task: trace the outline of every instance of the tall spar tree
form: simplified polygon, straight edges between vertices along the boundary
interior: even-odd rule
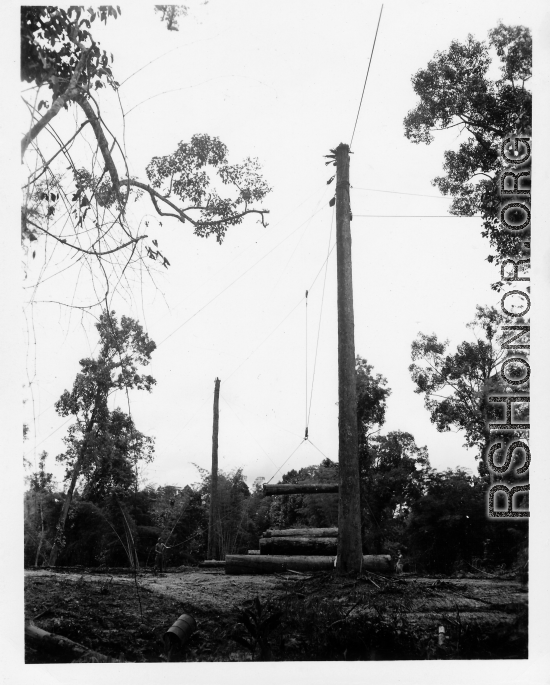
[[[502,411],[497,405],[489,403],[488,396],[510,391],[510,386],[498,370],[507,357],[513,356],[513,350],[506,349],[506,341],[510,339],[510,334],[503,335],[502,326],[507,323],[504,316],[494,308],[478,306],[475,319],[467,326],[476,336],[475,342],[465,341],[458,345],[455,354],[448,353],[448,341],[440,342],[435,334],[429,335],[419,333],[417,338],[412,344],[412,363],[409,368],[416,392],[424,395],[425,406],[438,431],[443,432],[454,429],[463,433],[466,439],[465,447],[477,449],[476,459],[480,459],[479,469],[482,476],[488,473],[482,458],[496,438],[499,431],[490,431],[488,425],[491,420],[497,422],[502,421]],[[522,365],[511,361],[506,371],[508,378],[521,380],[524,375]],[[506,431],[502,434],[507,442],[513,435],[524,435],[524,431]],[[517,403],[518,415],[527,411],[527,404]]]
[[[523,256],[530,252],[525,230],[503,231],[500,220],[501,191],[500,176],[504,169],[518,171],[512,158],[510,165],[503,161],[503,141],[514,135],[530,135],[532,124],[532,95],[527,86],[532,74],[532,42],[530,30],[523,26],[507,26],[501,23],[489,32],[489,42],[476,41],[470,34],[465,43],[453,41],[447,51],[438,52],[426,68],[418,71],[412,78],[413,89],[420,99],[416,107],[408,113],[404,121],[406,137],[415,143],[430,144],[434,139],[434,132],[458,127],[461,141],[457,150],[447,150],[444,155],[444,174],[431,181],[444,194],[452,197],[451,214],[469,216],[480,214],[483,219],[483,236],[488,237],[495,254],[489,256],[487,261],[501,263],[510,256]],[[529,185],[522,182],[506,199],[512,202],[529,192]],[[525,218],[523,212],[513,209],[508,212],[508,223],[519,226]],[[489,76],[490,69],[498,64],[501,78],[494,80]],[[513,177],[506,183],[506,188],[514,190]],[[497,283],[493,286],[498,289],[501,284]]]
[[[64,529],[77,481],[81,472],[91,470],[92,463],[97,463],[104,454],[105,426],[114,420],[108,405],[109,396],[118,389],[127,392],[134,389],[151,391],[155,381],[151,376],[138,373],[138,367],[147,365],[156,346],[149,338],[139,323],[130,318],[122,316],[119,324],[113,311],[101,314],[96,326],[100,339],[100,350],[96,359],[87,358],[80,361],[81,372],[77,374],[71,391],[66,390],[56,404],[56,410],[60,416],[75,416],[76,422],[69,430],[70,450],[61,458],[67,462],[67,472],[70,482],[57,527],[56,538],[50,554],[50,565],[54,566],[63,540]]]
[[[172,154],[152,159],[142,180],[129,175],[127,155],[116,134],[118,121],[107,121],[101,106],[102,100],[122,109],[121,88],[112,71],[113,55],[101,49],[91,32],[93,23],[120,17],[120,7],[102,6],[97,10],[74,5],[67,10],[58,7],[24,6],[21,11],[22,80],[32,86],[22,95],[32,121],[21,142],[21,155],[29,175],[23,189],[22,218],[22,237],[27,248],[42,236],[49,246],[53,240],[62,250],[69,250],[98,277],[105,280],[104,291],[109,292],[110,280],[119,283],[120,270],[148,258],[167,268],[171,265],[167,257],[159,250],[157,241],[145,244],[147,221],[140,222],[136,228],[128,217],[128,201],[144,195],[160,217],[168,217],[189,225],[198,237],[214,235],[220,244],[228,228],[240,224],[247,215],[256,215],[264,227],[267,210],[260,205],[270,189],[261,176],[258,160],[248,158],[236,165],[229,162],[227,148],[218,138],[204,134],[194,135],[188,143],[181,141]],[[173,29],[176,16],[185,13],[171,6],[158,6]],[[68,138],[65,132],[71,125],[73,133]]]

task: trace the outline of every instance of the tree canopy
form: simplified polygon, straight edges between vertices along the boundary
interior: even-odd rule
[[[186,16],[188,12],[188,7],[184,5],[168,5],[166,6],[154,6],[154,10],[161,15],[161,22],[165,22],[167,30],[172,31],[179,31],[178,17]]]
[[[483,219],[483,236],[488,238],[495,253],[487,258],[499,262],[508,256],[527,254],[526,231],[503,231],[500,224],[499,208],[501,203],[500,173],[505,169],[517,170],[517,166],[502,161],[502,145],[510,136],[530,135],[532,124],[532,95],[528,87],[532,72],[532,42],[530,30],[523,26],[508,26],[500,24],[489,32],[488,42],[478,41],[470,34],[464,43],[453,41],[448,50],[437,53],[425,69],[419,70],[412,78],[413,87],[420,100],[404,119],[405,136],[414,143],[430,144],[434,139],[434,132],[457,127],[462,135],[458,150],[447,150],[444,155],[444,175],[436,177],[432,182],[443,194],[452,196],[451,214],[467,216],[480,215]],[[508,220],[513,224],[522,223],[521,211],[511,209]],[[500,78],[494,78],[492,74],[497,63],[500,68]],[[526,193],[506,196],[511,201]]]
[[[22,159],[28,171],[22,202],[22,236],[25,247],[42,237],[70,250],[104,281],[105,295],[112,291],[111,282],[119,283],[127,267],[139,264],[147,266],[152,259],[167,269],[171,265],[168,257],[159,250],[157,241],[146,242],[148,220],[135,226],[127,211],[130,199],[148,198],[158,217],[168,217],[191,226],[195,235],[202,237],[213,235],[220,244],[229,227],[240,224],[248,215],[255,215],[264,227],[267,210],[261,205],[270,189],[262,177],[258,160],[247,157],[241,162],[230,162],[227,148],[217,137],[203,133],[192,136],[190,142],[180,141],[172,154],[153,157],[141,179],[129,173],[126,143],[121,144],[117,132],[120,122],[107,120],[102,107],[102,98],[108,105],[113,96],[124,118],[119,92],[121,86],[115,79],[113,69],[114,56],[100,47],[92,32],[94,22],[120,18],[120,7],[102,6],[96,9],[73,6],[66,9],[42,6],[21,8],[22,80],[33,85],[22,95],[30,116],[30,124],[21,142]],[[185,14],[184,6],[155,6],[170,29],[177,30],[177,17]],[[61,113],[74,109],[72,121]],[[74,131],[67,140],[65,133],[69,125]],[[63,123],[57,131],[54,125],[60,118]],[[25,95],[28,90],[35,90],[34,98]],[[103,297],[96,304],[103,305]]]
[[[369,433],[376,426],[381,427],[385,421],[386,403],[391,391],[387,386],[387,379],[380,374],[373,375],[373,366],[368,364],[367,360],[357,355],[356,360],[356,385],[358,432],[360,445],[366,441]]]
[[[138,460],[151,461],[153,453],[153,441],[135,429],[132,418],[119,409],[111,410],[109,406],[109,397],[116,390],[129,391],[135,389],[151,391],[155,381],[152,376],[138,372],[138,367],[147,365],[156,346],[135,320],[122,316],[119,323],[114,312],[105,312],[100,317],[96,327],[99,334],[100,350],[97,358],[85,358],[80,361],[81,372],[77,374],[71,391],[65,390],[56,404],[57,413],[62,416],[74,416],[76,420],[69,428],[65,439],[66,451],[56,458],[67,465],[66,478],[70,483],[59,521],[57,538],[51,552],[50,563],[54,566],[59,548],[63,543],[63,535],[65,524],[78,478],[83,475],[89,499],[104,499],[116,489],[137,488],[137,476],[135,472]]]
[[[399,547],[403,548],[403,536],[413,504],[421,498],[425,491],[426,476],[430,468],[427,448],[417,446],[414,437],[409,433],[401,431],[393,431],[385,435],[378,435],[371,439],[366,447],[360,453],[361,496],[362,514],[362,530],[365,549],[370,553],[380,553],[384,550],[396,551]]]
[[[498,422],[502,417],[502,411],[488,401],[488,396],[505,392],[510,387],[508,382],[497,369],[512,353],[502,345],[509,335],[505,335],[502,326],[506,321],[504,316],[493,307],[478,307],[475,318],[467,327],[475,334],[475,341],[465,341],[459,344],[455,353],[448,353],[448,341],[441,342],[435,334],[428,335],[420,333],[412,345],[412,363],[409,368],[416,392],[424,395],[425,405],[430,414],[430,418],[440,432],[449,431],[453,428],[463,433],[466,439],[465,447],[478,449],[476,459],[483,457],[491,441],[497,437],[497,431],[489,431],[488,424],[491,419]],[[525,374],[521,364],[512,361],[507,373],[508,378],[524,378]],[[517,410],[526,413],[527,408],[519,403]],[[525,431],[518,431],[516,435],[522,435]],[[484,468],[481,460],[480,469]]]

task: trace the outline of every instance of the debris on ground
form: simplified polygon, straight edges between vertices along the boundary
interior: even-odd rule
[[[355,579],[338,577],[331,573],[226,576],[222,570],[185,567],[160,574],[142,573],[135,577],[128,571],[97,574],[95,569],[26,571],[25,618],[39,629],[60,636],[108,659],[136,662],[159,662],[168,660],[164,635],[183,613],[194,617],[196,629],[181,648],[170,653],[170,660],[188,661],[315,660],[474,659],[527,658],[527,588],[515,580],[480,577],[417,577],[407,573],[394,577],[368,572]],[[53,663],[74,660],[74,654],[56,652],[29,640],[26,646],[26,663]]]

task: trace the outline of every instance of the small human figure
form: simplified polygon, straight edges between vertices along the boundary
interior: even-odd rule
[[[164,573],[164,551],[171,548],[163,542],[160,536],[155,546],[155,562],[154,569],[156,570],[158,569],[160,573]]]
[[[400,549],[398,552],[398,556],[397,561],[395,566],[395,570],[396,574],[400,574],[403,572],[403,568],[402,555]]]

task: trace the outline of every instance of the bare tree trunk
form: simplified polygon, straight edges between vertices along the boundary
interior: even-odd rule
[[[483,438],[484,442],[480,456],[480,463],[478,469],[480,476],[489,476],[491,484],[494,480],[494,476],[490,471],[487,464],[488,451],[492,440],[491,432],[488,425],[489,421],[488,410],[488,404],[487,399],[489,392],[486,384],[483,390],[482,404],[483,430]]]
[[[35,560],[35,567],[39,566],[38,565],[39,557],[43,542],[44,536],[44,521],[42,503],[42,497],[39,497],[37,492],[37,507],[40,513],[41,529],[39,537],[39,542],[36,553]]]
[[[218,508],[218,442],[219,420],[219,401],[220,379],[216,378],[215,383],[213,414],[212,455],[209,521],[208,538],[207,555],[209,559],[217,559],[222,549],[220,549],[221,543],[219,539]]]
[[[70,485],[65,499],[59,521],[56,528],[56,534],[50,554],[49,561],[49,566],[55,566],[60,549],[60,540],[64,532],[68,512],[71,505],[76,484],[81,468],[84,454],[85,442],[84,443],[74,467]]]
[[[360,480],[358,449],[354,321],[350,224],[349,171],[349,146],[342,143],[335,149],[336,167],[336,235],[337,251],[338,365],[339,409],[339,480],[338,545],[337,570],[339,574],[360,573],[363,560],[362,552],[360,498],[359,484]]]
[[[70,100],[74,100],[79,91],[77,84],[85,64],[89,50],[84,50],[81,55],[67,88],[61,95],[56,98],[47,112],[31,129],[23,138],[21,144],[21,158],[23,159],[25,153],[31,141],[36,137]]]
[[[79,455],[73,468],[73,473],[70,484],[62,510],[60,518],[56,528],[56,533],[53,545],[50,553],[49,566],[55,566],[60,549],[60,542],[64,532],[68,512],[71,505],[76,483],[80,473],[87,446],[88,436],[94,426],[97,409],[101,394],[99,385],[97,389],[92,413],[87,425]]]

